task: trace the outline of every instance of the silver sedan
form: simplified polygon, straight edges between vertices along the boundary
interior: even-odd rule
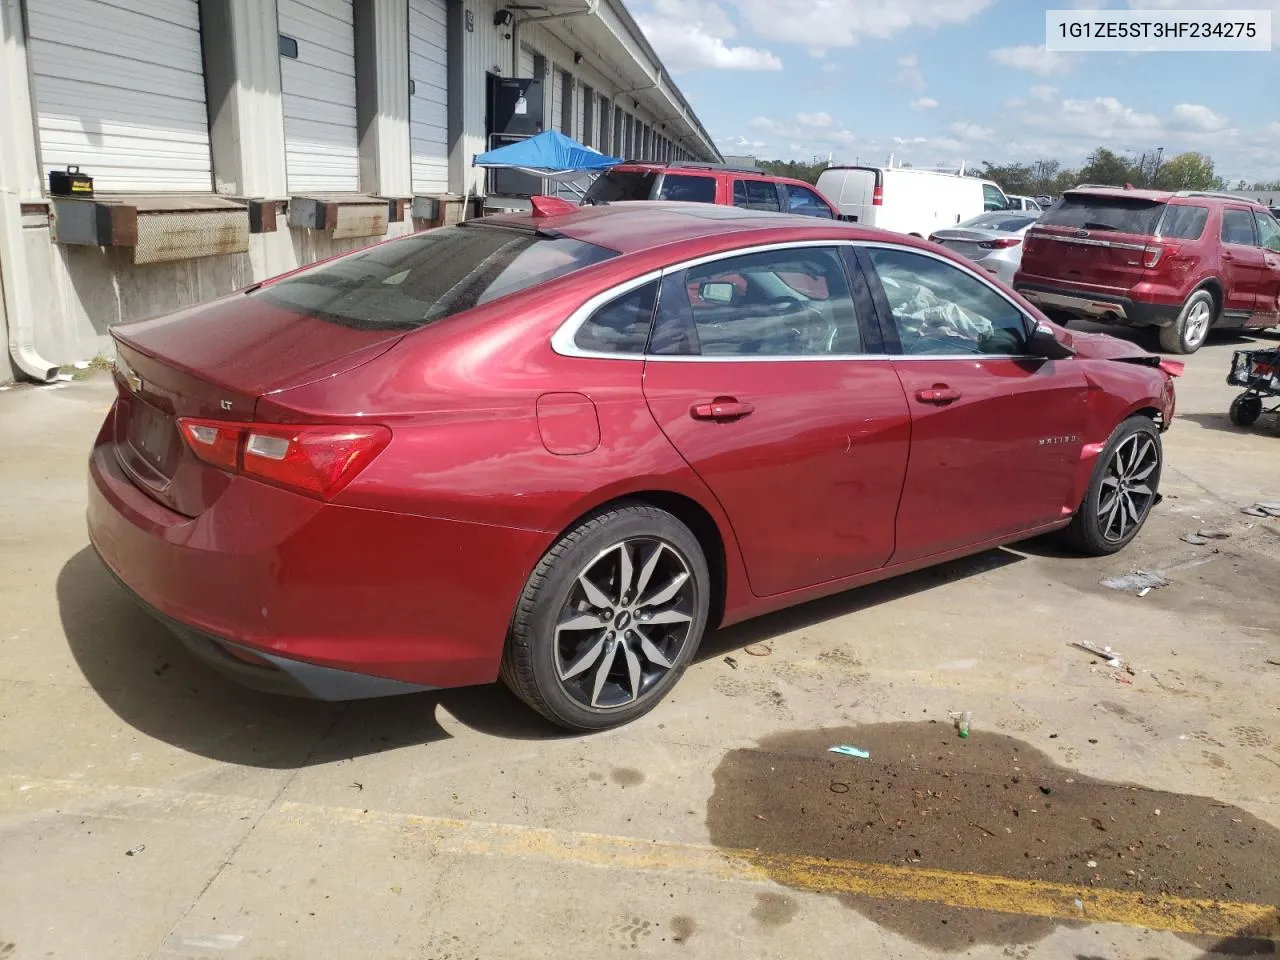
[[[1021,211],[997,211],[982,214],[951,228],[940,229],[931,234],[930,239],[966,257],[1010,284],[1020,263],[1024,233],[1039,217],[1039,212]]]

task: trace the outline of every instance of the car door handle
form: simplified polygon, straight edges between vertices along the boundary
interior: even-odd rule
[[[1229,251],[1223,251],[1220,257],[1224,260],[1231,261],[1235,259],[1235,255]]]
[[[748,415],[754,411],[754,405],[729,397],[721,397],[714,400],[695,404],[690,409],[690,416],[695,420],[728,421],[736,420]]]
[[[932,388],[918,390],[916,394],[918,400],[924,403],[943,404],[958,400],[961,396],[961,392],[944,384],[935,384]]]

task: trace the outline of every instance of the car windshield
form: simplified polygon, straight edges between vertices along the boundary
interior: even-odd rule
[[[652,171],[638,170],[628,171],[610,170],[597,178],[586,192],[584,202],[591,204],[624,201],[650,200],[656,173]]]
[[[1101,230],[1148,236],[1153,236],[1165,205],[1165,203],[1139,198],[1082,194],[1067,194],[1057,206],[1040,217],[1039,225],[1075,227],[1090,230]]]
[[[991,213],[983,214],[968,220],[958,226],[1006,232],[1015,232],[1022,229],[1037,220],[1037,214],[1021,213],[1009,213]]]
[[[360,329],[412,329],[618,256],[616,251],[573,239],[499,227],[467,225],[435,229],[391,243],[377,245],[264,286],[247,294],[306,315]]]

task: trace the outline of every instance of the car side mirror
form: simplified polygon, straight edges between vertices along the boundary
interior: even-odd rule
[[[703,282],[699,289],[699,299],[705,303],[726,304],[732,304],[734,297],[735,289],[733,284],[728,282]]]
[[[1066,359],[1074,356],[1074,351],[1059,340],[1055,335],[1052,329],[1040,323],[1036,323],[1027,344],[1028,351],[1031,355],[1053,360]]]

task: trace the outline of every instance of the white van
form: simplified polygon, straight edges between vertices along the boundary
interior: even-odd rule
[[[954,174],[912,168],[853,166],[838,166],[825,169],[817,180],[817,189],[835,205],[842,219],[923,238],[940,228],[950,227],[987,211],[1006,209],[1009,200],[997,184],[991,181]]]

